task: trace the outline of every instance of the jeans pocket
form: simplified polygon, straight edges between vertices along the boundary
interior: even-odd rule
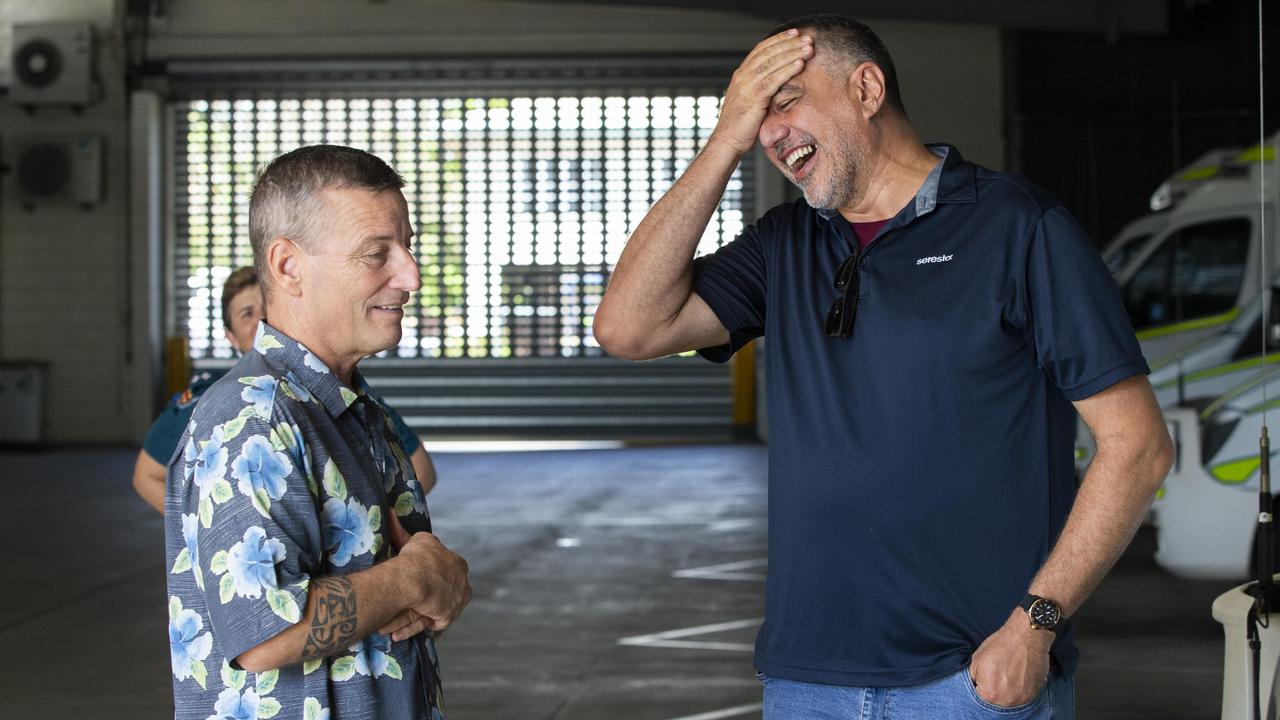
[[[979,707],[988,712],[1001,717],[1010,718],[1033,711],[1043,702],[1046,692],[1046,687],[1042,687],[1035,697],[1025,703],[1011,707],[1005,707],[986,701],[978,694],[976,686],[973,681],[969,668],[967,666],[962,673],[963,683],[971,700]]]

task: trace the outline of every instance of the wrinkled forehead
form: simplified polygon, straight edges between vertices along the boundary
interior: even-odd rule
[[[781,85],[774,96],[775,100],[798,94],[820,94],[832,91],[837,85],[834,78],[823,63],[812,60],[806,62],[804,68],[797,74]]]

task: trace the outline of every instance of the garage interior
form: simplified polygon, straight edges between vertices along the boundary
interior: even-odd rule
[[[436,532],[469,560],[475,596],[461,620],[439,640],[449,718],[712,720],[760,715],[760,688],[750,650],[764,609],[768,430],[760,346],[721,366],[689,355],[636,364],[608,357],[590,335],[590,318],[629,232],[695,154],[714,126],[720,95],[742,55],[779,21],[811,11],[849,12],[877,29],[894,55],[912,122],[924,140],[954,143],[970,161],[1026,175],[1061,199],[1100,247],[1142,213],[1160,182],[1211,148],[1257,144],[1260,121],[1274,135],[1280,93],[1259,93],[1257,7],[1225,0],[1048,0],[1036,3],[866,0],[849,6],[799,1],[282,0],[0,0],[0,157],[0,522],[14,559],[0,602],[0,718],[166,718],[173,706],[165,633],[163,522],[130,487],[134,456],[155,414],[195,370],[230,368],[235,359],[219,328],[218,288],[233,268],[250,263],[246,192],[264,161],[304,143],[363,145],[406,174],[424,277],[400,346],[360,364],[362,371],[421,437],[441,476],[428,498]],[[1208,608],[1233,582],[1179,579],[1154,564],[1155,531],[1146,526],[1080,613],[1079,718],[1214,718],[1222,711],[1223,631]],[[740,166],[698,252],[711,252],[794,191],[758,152]],[[69,101],[31,103],[15,60],[32,27],[64,31]],[[1280,33],[1265,25],[1265,77],[1280,77]],[[593,140],[596,128],[620,130],[618,143]]]

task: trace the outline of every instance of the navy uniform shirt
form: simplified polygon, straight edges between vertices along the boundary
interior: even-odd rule
[[[731,345],[702,352],[721,361],[752,337],[765,335],[767,397],[770,416],[769,555],[765,621],[757,637],[755,667],[768,674],[808,682],[862,686],[910,685],[955,672],[1018,605],[1064,523],[1076,490],[1073,469],[1074,402],[1148,370],[1114,285],[1089,238],[1057,200],[1025,180],[966,163],[953,147],[931,146],[942,157],[911,202],[886,224],[860,259],[857,307],[851,338],[825,337],[823,320],[836,297],[835,271],[857,246],[848,222],[837,213],[818,212],[802,201],[775,207],[717,253],[695,260],[694,288],[731,333]],[[1077,661],[1072,624],[1067,621],[1051,652],[1069,674]]]
[[[165,464],[173,457],[181,436],[199,399],[210,386],[226,372],[221,370],[201,371],[192,376],[187,389],[174,395],[165,406],[149,428],[142,446],[143,451],[158,463]]]
[[[166,556],[168,572],[168,625],[176,718],[198,720],[213,718],[378,718],[433,719],[441,717],[439,671],[432,636],[426,632],[396,643],[376,632],[333,656],[257,674],[238,670],[229,661],[299,622],[312,578],[356,573],[390,557],[389,514],[394,512],[409,533],[431,530],[424,495],[383,411],[363,393],[346,388],[308,349],[262,322],[252,350],[203,395],[180,442],[181,454],[170,467],[166,491]]]

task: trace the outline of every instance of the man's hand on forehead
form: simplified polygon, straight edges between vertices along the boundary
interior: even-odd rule
[[[750,151],[756,140],[774,97],[785,84],[803,70],[805,62],[813,56],[812,36],[795,28],[767,38],[755,46],[734,73],[726,93],[717,125],[709,141],[726,144],[740,155]]]

